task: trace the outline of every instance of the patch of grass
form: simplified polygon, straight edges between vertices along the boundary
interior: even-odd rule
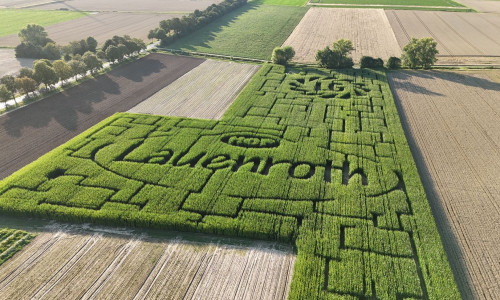
[[[256,1],[263,4],[274,5],[293,6],[303,6],[307,4],[308,0],[258,0]]]
[[[346,8],[372,9],[374,8],[388,10],[412,10],[423,11],[421,10],[430,11],[437,11],[458,12],[477,12],[473,9],[465,7],[461,8],[435,7],[428,7],[430,6],[422,7],[400,6],[376,6],[376,7],[368,5],[343,5],[341,6],[329,6],[327,7]],[[309,5],[312,7],[326,7],[323,5]]]
[[[250,3],[230,13],[172,44],[167,48],[189,51],[202,52],[252,58],[270,60],[272,51],[275,47],[280,46],[288,37],[306,12],[308,8],[302,7],[263,5],[254,3]]]
[[[21,29],[25,28],[29,24],[37,24],[43,26],[47,26],[82,17],[89,14],[85,12],[67,11],[39,10],[20,9],[0,9],[0,37],[18,33]]]
[[[370,298],[460,299],[415,165],[404,134],[385,73],[368,69],[331,71],[313,68],[296,68],[286,71],[283,66],[267,64],[262,67],[220,121],[121,113],[109,118],[0,182],[0,212],[4,214],[42,216],[66,221],[120,224],[284,241],[295,244],[298,252],[289,299],[311,299]]]
[[[16,253],[21,250],[23,246],[29,243],[35,236],[34,234],[28,233],[24,231],[4,228],[0,230],[0,266],[2,264]]]
[[[384,5],[389,6],[393,5],[410,6],[436,6],[459,7],[463,7],[465,6],[452,0],[311,0],[312,3],[337,4],[345,4],[352,5],[356,4],[365,5]]]

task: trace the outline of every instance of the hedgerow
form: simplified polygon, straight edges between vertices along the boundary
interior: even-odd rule
[[[40,216],[70,221],[141,226],[278,240],[295,244],[298,252],[289,299],[404,299],[459,299],[459,295],[400,122],[384,72],[365,69],[337,71],[310,68],[290,69],[285,74],[285,67],[271,64],[263,66],[220,121],[215,121],[123,113],[116,114],[11,176],[0,184],[0,209],[5,213]]]

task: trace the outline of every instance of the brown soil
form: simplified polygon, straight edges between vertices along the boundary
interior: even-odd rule
[[[259,65],[252,65],[210,60],[208,60],[203,63],[152,96],[131,109],[130,112],[172,116],[181,116],[194,118],[211,119],[220,119],[224,113],[234,100],[255,72],[259,69]]]
[[[118,67],[110,72],[72,88],[12,112],[0,116],[0,180],[29,163],[104,119],[117,112],[127,111],[203,62],[202,59],[159,54],[151,54],[137,61]]]
[[[304,63],[315,63],[315,56],[317,51],[331,45],[335,41],[342,38],[351,40],[355,49],[351,54],[355,62],[358,62],[362,56],[368,56],[379,57],[385,60],[391,56],[400,56],[401,52],[391,27],[383,10],[379,9],[321,8],[311,7],[302,20],[289,37],[284,43],[284,45],[292,46],[296,53],[293,61]],[[369,28],[377,30],[366,30]]]
[[[249,246],[238,246],[228,245],[218,240],[207,244],[187,242],[179,238],[172,240],[155,240],[137,236],[119,236],[102,233],[74,232],[66,230],[40,233],[36,239],[23,250],[0,267],[0,299],[7,299],[257,299],[286,299],[292,274],[295,258],[292,247],[273,243],[253,241]]]
[[[489,71],[445,72],[393,72],[389,74],[389,81],[394,94],[411,148],[440,232],[456,280],[464,299],[500,299],[500,251],[498,245],[500,238],[500,172],[500,73],[497,69]]]
[[[90,36],[94,37],[101,46],[106,40],[111,38],[115,35],[128,35],[134,38],[139,38],[145,41],[148,41],[147,35],[151,29],[158,27],[160,21],[182,16],[182,14],[135,13],[115,13],[108,12],[93,14],[80,18],[48,26],[45,28],[50,38],[60,45],[65,45],[72,41],[84,39]],[[14,34],[0,38],[0,46],[5,47],[14,47],[21,43],[17,34]]]
[[[143,0],[139,1],[135,0],[109,0],[105,1],[99,0],[65,0],[61,1],[49,0],[0,0],[0,6],[12,8],[29,8],[45,10],[58,10],[95,11],[138,11],[161,12],[191,12],[196,9],[203,10],[212,4],[222,2],[222,0]]]
[[[500,41],[498,38],[498,33],[500,29],[500,15],[494,14],[469,13],[453,12],[437,12],[415,11],[396,10],[394,11],[386,11],[387,16],[401,49],[409,42],[410,38],[432,37],[438,44],[439,55],[444,55],[442,64],[451,61],[449,56],[456,57],[463,64],[474,64],[478,56],[482,56],[481,61],[485,64],[493,64],[497,63],[500,56]],[[470,55],[469,59],[465,58]]]

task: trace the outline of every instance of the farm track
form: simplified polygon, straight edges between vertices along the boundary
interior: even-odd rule
[[[179,116],[207,119],[220,119],[221,117],[256,71],[261,67],[257,65],[250,65],[210,60],[208,60],[203,63],[144,101],[140,103],[129,111],[135,113],[145,113],[158,115]]]
[[[134,38],[139,38],[148,42],[148,34],[151,29],[157,27],[160,21],[182,16],[181,14],[141,13],[125,13],[103,12],[56,24],[48,26],[45,28],[50,38],[60,45],[65,45],[72,41],[85,39],[89,36],[94,37],[100,45],[115,35],[128,35]],[[14,34],[0,38],[0,46],[5,47],[14,47],[21,43],[17,34]]]
[[[23,251],[0,267],[0,299],[59,299],[63,298],[76,299],[219,299],[286,299],[292,274],[295,257],[288,246],[278,246],[272,243],[253,242],[250,246],[234,246],[219,244],[188,243],[180,239],[164,241],[126,238],[104,234],[94,234],[61,231],[42,233]]]
[[[402,49],[408,43],[411,37],[421,38],[424,37],[432,37],[438,42],[437,46],[439,51],[438,58],[438,64],[454,63],[468,64],[489,64],[487,63],[498,64],[500,61],[500,41],[498,38],[498,32],[500,29],[500,15],[479,13],[475,14],[458,12],[433,12],[419,11],[389,10],[385,12],[391,25],[399,45]]]
[[[385,14],[382,9],[317,8],[312,6],[307,13],[283,45],[291,46],[295,49],[296,53],[294,61],[302,63],[314,63],[317,50],[319,50],[331,45],[335,41],[341,38],[350,39],[353,43],[355,49],[351,54],[355,62],[359,62],[360,58],[365,55],[368,56],[380,57],[385,60],[391,56],[400,56],[401,52],[400,48]],[[377,30],[369,31],[363,30],[367,28],[377,28]],[[318,34],[310,34],[315,31]]]
[[[24,58],[15,58],[15,49],[0,49],[0,77],[3,77],[5,75],[13,75],[18,73],[19,69],[23,67],[32,67],[34,59]]]
[[[151,54],[137,61],[118,67],[110,72],[81,84],[15,111],[0,116],[0,178],[2,179],[80,133],[115,113],[126,111],[133,107],[203,62],[201,59],[160,54]]]
[[[463,73],[437,72],[390,72],[389,79],[418,168],[457,282],[464,299],[500,299],[500,265],[500,252],[497,246],[500,235],[498,228],[500,221],[500,179],[498,171],[500,166],[500,75],[498,71],[479,71]]]

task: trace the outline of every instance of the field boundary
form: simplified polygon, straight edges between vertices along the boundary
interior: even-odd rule
[[[212,57],[215,58],[228,59],[233,61],[235,60],[240,61],[255,62],[262,63],[271,62],[270,61],[259,59],[250,58],[244,57],[234,56],[215,54],[207,53],[203,52],[187,51],[175,49],[157,47],[159,48],[156,49],[165,51],[176,54],[192,56]]]

